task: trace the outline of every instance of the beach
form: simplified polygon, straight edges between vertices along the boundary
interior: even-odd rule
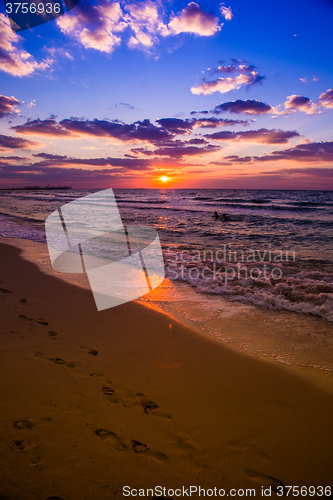
[[[333,398],[330,391],[300,374],[292,367],[270,362],[234,351],[213,338],[208,338],[168,315],[150,309],[135,301],[97,313],[91,292],[82,286],[66,282],[50,269],[48,274],[30,261],[24,259],[14,240],[1,238],[1,391],[2,395],[0,499],[60,498],[66,500],[124,498],[125,486],[132,489],[164,487],[169,490],[194,486],[225,491],[226,496],[230,491],[252,489],[261,497],[261,488],[271,488],[271,497],[280,496],[284,486],[332,486],[333,437],[331,427],[333,412]],[[26,243],[32,256],[36,243],[30,241]],[[46,245],[36,248],[36,263],[42,247],[46,256]]]

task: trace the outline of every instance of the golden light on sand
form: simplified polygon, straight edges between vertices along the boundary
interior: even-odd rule
[[[168,181],[168,177],[166,176],[162,176],[161,179],[162,182],[167,182]]]

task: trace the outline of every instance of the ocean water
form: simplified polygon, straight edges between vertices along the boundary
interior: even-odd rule
[[[176,283],[188,284],[197,293],[198,300],[211,296],[264,309],[291,311],[301,314],[319,317],[333,323],[333,191],[293,191],[196,189],[176,190],[115,189],[114,191],[124,225],[138,224],[156,227],[162,244],[167,277]],[[45,243],[44,222],[48,215],[62,205],[97,190],[52,190],[0,190],[0,232],[2,236],[24,238]],[[221,219],[215,220],[212,216],[215,210],[220,214],[227,213],[231,220],[227,222]]]

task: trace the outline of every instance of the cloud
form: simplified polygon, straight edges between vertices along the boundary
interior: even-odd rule
[[[183,134],[188,132],[192,130],[195,122],[195,120],[182,119],[176,118],[162,118],[155,121],[165,129],[173,133],[178,134]]]
[[[216,69],[212,70],[212,73],[220,73],[232,75],[232,76],[219,77],[218,79],[209,81],[205,80],[200,84],[191,88],[191,93],[198,95],[202,94],[207,95],[213,94],[215,92],[226,93],[232,90],[238,89],[244,86],[248,87],[260,82],[266,77],[259,75],[254,66],[246,64],[245,61],[238,61],[234,60],[236,64],[227,66],[220,66]]]
[[[242,113],[249,115],[255,115],[266,114],[272,112],[273,110],[272,106],[257,100],[240,100],[230,101],[217,105],[212,112],[218,114],[224,112],[228,112],[238,114]]]
[[[251,120],[241,120],[225,119],[213,117],[209,117],[211,118],[204,118],[196,119],[194,124],[198,127],[205,128],[214,128],[222,126],[226,126],[241,125],[245,126],[249,125],[250,121]]]
[[[22,138],[4,135],[0,133],[0,151],[4,149],[2,148],[9,149],[31,149],[31,148],[39,145],[39,143],[27,140]]]
[[[295,94],[288,96],[284,104],[284,109],[281,109],[281,104],[275,107],[257,100],[241,100],[227,101],[216,106],[210,112],[215,114],[219,114],[223,112],[228,112],[238,114],[255,115],[270,114],[278,116],[281,115],[287,115],[299,111],[311,115],[321,113],[320,107],[329,108],[333,108],[333,89],[328,89],[327,91],[321,94],[317,102],[313,102],[307,97]],[[235,71],[235,66],[231,65],[227,66],[220,66],[218,70],[230,74]],[[191,114],[208,114],[210,111],[202,111],[198,112],[192,111]],[[217,82],[207,82],[201,85],[208,85],[211,83],[215,84]],[[209,93],[209,87],[202,93]],[[251,66],[243,65],[248,68],[252,68]]]
[[[33,156],[38,158],[42,158],[48,160],[56,160],[56,161],[68,159],[66,155],[55,155],[55,154],[40,152],[42,153],[36,153],[31,156]]]
[[[52,60],[48,59],[38,63],[31,54],[24,50],[17,47],[16,45],[20,43],[21,39],[17,34],[12,31],[9,20],[5,15],[0,13],[0,68],[1,70],[14,76],[20,76],[20,77],[29,75],[38,70],[44,70],[50,67]]]
[[[238,73],[243,74],[250,73],[256,69],[257,68],[253,65],[248,65],[245,60],[237,60],[233,59],[234,64],[226,65],[221,65],[211,71],[214,75],[214,73],[231,74]]]
[[[167,156],[171,158],[181,158],[185,156],[200,156],[204,154],[211,153],[218,151],[222,148],[221,147],[212,145],[207,143],[204,139],[192,139],[189,141],[170,141],[167,145],[158,148],[154,150],[149,150],[142,148],[132,149],[132,153],[141,154],[149,156]],[[198,144],[206,144],[203,146],[199,148]]]
[[[92,169],[72,167],[68,167],[64,168],[60,166],[58,167],[39,166],[35,164],[19,166],[8,165],[0,166],[0,179],[14,182],[24,186],[28,183],[39,184],[63,184],[65,179],[67,184],[75,183],[81,185],[89,187],[99,185],[105,185],[109,181],[114,186],[116,182],[123,179],[126,180],[133,178],[133,173],[129,170],[121,168],[100,168]],[[134,177],[137,178],[137,173]]]
[[[291,160],[299,162],[333,162],[333,142],[312,142],[314,143],[300,144],[286,150],[274,151],[264,156],[256,158],[257,160],[262,161],[287,160]]]
[[[168,26],[171,31],[176,34],[183,33],[192,33],[201,36],[212,36],[222,28],[219,25],[219,19],[215,15],[203,11],[196,2],[190,2],[186,8],[182,10],[179,14],[174,16],[169,23]]]
[[[295,168],[280,169],[276,171],[270,172],[264,172],[267,174],[287,174],[292,177],[305,176],[332,179],[333,177],[333,168],[314,168],[311,167],[307,168],[299,168],[293,169]]]
[[[43,120],[39,118],[33,120],[29,119],[26,123],[11,127],[15,132],[20,134],[70,138],[75,137],[85,136],[113,138],[125,143],[137,142],[164,143],[173,139],[175,135],[186,135],[196,128],[215,128],[220,126],[233,125],[246,125],[250,122],[242,120],[227,120],[214,117],[208,118],[194,118],[190,119],[170,118],[163,118],[156,120],[156,125],[147,119],[129,124],[116,120],[100,120],[98,119],[88,120],[76,118],[64,119],[58,123],[53,116],[51,118]]]
[[[202,94],[207,95],[213,94],[215,92],[226,93],[232,90],[237,89],[244,85],[248,86],[253,85],[261,81],[264,77],[259,75],[257,72],[253,72],[250,74],[243,74],[232,77],[218,78],[218,80],[213,81],[205,82],[197,86],[192,87],[191,90],[192,93],[198,95]]]
[[[112,157],[100,158],[91,158],[89,159],[69,157],[65,155],[57,155],[45,153],[40,153],[33,156],[43,159],[32,164],[35,169],[40,168],[58,166],[66,166],[66,173],[67,171],[67,165],[71,165],[88,166],[88,167],[95,166],[120,167],[125,169],[134,170],[139,170],[150,169],[150,161],[145,159],[117,158]]]
[[[145,2],[135,2],[128,5],[125,8],[128,13],[125,17],[125,19],[132,32],[132,34],[128,42],[128,46],[131,48],[139,48],[144,50],[148,50],[158,42],[158,35],[166,36],[170,34],[167,27],[162,20],[162,16],[159,11],[158,2],[146,0]]]
[[[227,20],[231,20],[233,16],[232,12],[231,7],[227,7],[222,4],[221,3],[220,9],[222,16]]]
[[[0,118],[4,118],[3,117],[12,115],[13,113],[17,113],[18,111],[16,108],[20,103],[21,102],[14,97],[13,96],[9,97],[2,95],[0,95]]]
[[[70,136],[70,132],[65,129],[57,123],[55,119],[48,119],[42,120],[38,118],[34,120],[28,120],[25,124],[12,127],[12,129],[16,132],[20,134],[35,135],[45,135],[54,137],[63,136]]]
[[[59,136],[76,137],[85,135],[99,137],[108,137],[117,139],[122,142],[141,141],[145,141],[153,143],[170,139],[173,135],[167,130],[153,124],[148,120],[138,121],[129,125],[119,121],[100,120],[96,119],[92,120],[87,120],[75,118],[65,119],[58,123],[53,118],[44,120],[38,119],[32,120],[28,120],[25,124],[13,127],[11,128],[20,134],[37,135],[45,135],[57,137]]]
[[[161,3],[148,0],[123,4],[109,0],[104,0],[97,5],[92,6],[83,2],[77,5],[75,10],[68,13],[64,16],[59,17],[56,22],[63,33],[73,38],[86,49],[91,49],[110,54],[124,41],[129,48],[139,49],[151,54],[154,46],[159,42],[160,38],[181,33],[192,33],[203,36],[210,36],[216,33],[220,28],[218,18],[202,10],[196,3],[192,2],[179,13],[174,15],[168,24],[164,22],[165,13]]]
[[[184,156],[200,156],[204,154],[216,152],[222,148],[215,146],[209,144],[205,146],[201,147],[195,146],[180,146],[160,148],[154,150],[154,154],[158,156],[167,156],[171,158],[180,158]]]
[[[291,112],[300,111],[304,112],[307,114],[316,114],[319,112],[315,103],[312,103],[310,99],[306,97],[298,95],[290,95],[292,96],[288,96],[286,102],[284,103],[284,107],[287,112]]]
[[[132,105],[128,103],[122,102],[118,102],[120,103],[115,104],[115,108],[119,108],[117,107],[128,109],[134,110],[135,108],[136,110],[135,106]]]
[[[328,90],[320,95],[318,102],[320,106],[327,108],[333,108],[333,89],[328,89]]]
[[[241,157],[237,155],[231,155],[223,157],[225,161],[216,161],[210,162],[210,164],[217,165],[221,165],[226,166],[230,165],[234,163],[239,164],[251,163],[253,159],[251,156]]]
[[[110,53],[114,51],[116,47],[120,45],[121,41],[119,34],[126,28],[126,24],[123,19],[123,12],[118,2],[114,2],[102,1],[99,5],[93,6],[81,3],[76,6],[75,10],[68,13],[64,16],[59,17],[56,21],[62,32],[72,37],[82,44],[85,48],[97,50],[101,52]]]
[[[241,157],[237,155],[232,155],[223,157],[222,161],[216,161],[210,163],[219,165],[217,164],[225,165],[240,164],[258,162],[283,161],[288,160],[303,163],[318,163],[320,162],[333,163],[333,142],[322,142],[320,143],[315,143],[299,144],[291,148],[284,150],[274,151],[262,156],[249,156]],[[317,167],[311,168],[316,173],[319,169]],[[279,170],[278,171],[282,171],[293,170],[291,169]],[[321,169],[326,173],[329,169]],[[299,168],[298,171],[302,171]]]
[[[126,124],[122,122],[115,121],[101,120],[96,119],[92,120],[81,120],[73,118],[71,119],[64,119],[59,124],[69,132],[79,135],[87,135],[101,137],[111,137],[119,140],[123,142],[141,141],[145,141],[153,143],[170,139],[173,135],[168,131],[161,127],[158,127],[151,123],[149,119],[135,122],[132,124]]]
[[[253,142],[261,144],[284,144],[289,142],[289,139],[300,136],[299,132],[293,131],[285,131],[278,129],[273,129],[269,130],[264,128],[258,130],[235,132],[227,131],[223,131],[205,135],[205,137],[215,140],[224,141],[238,141]]]
[[[308,82],[307,77],[302,78],[301,76],[299,79],[302,83],[307,83]]]

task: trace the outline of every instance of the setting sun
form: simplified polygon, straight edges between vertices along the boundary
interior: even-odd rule
[[[167,182],[168,181],[168,177],[166,176],[162,176],[161,178],[162,182]]]

